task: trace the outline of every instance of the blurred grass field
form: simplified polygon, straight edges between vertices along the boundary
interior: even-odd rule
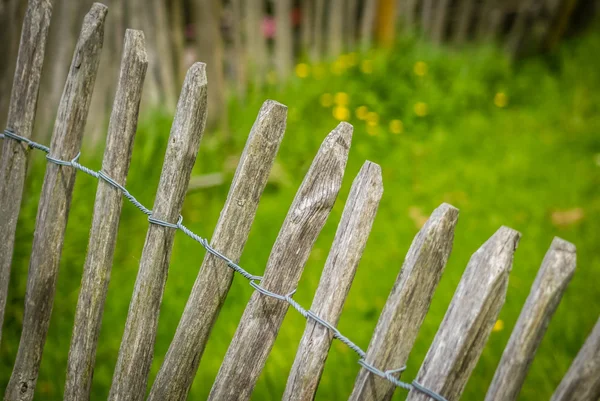
[[[494,48],[474,48],[459,52],[434,48],[406,39],[392,50],[346,55],[331,63],[319,65],[298,64],[295,77],[281,90],[274,75],[268,75],[269,87],[250,96],[243,105],[233,101],[229,110],[229,126],[234,135],[226,145],[217,131],[205,133],[193,174],[225,171],[229,180],[263,99],[273,98],[289,106],[287,128],[271,181],[264,194],[240,265],[260,275],[294,194],[323,138],[341,120],[347,120],[356,127],[343,188],[333,211],[312,252],[294,299],[309,307],[351,184],[365,159],[381,164],[385,189],[379,212],[338,327],[365,349],[413,237],[430,212],[444,201],[461,209],[453,251],[403,378],[414,379],[471,254],[503,224],[519,230],[523,235],[514,259],[506,304],[463,396],[464,400],[482,399],[545,253],[555,235],[575,243],[578,250],[578,268],[541,345],[522,392],[520,400],[549,399],[600,314],[600,134],[600,59],[589,54],[600,54],[600,31],[571,42],[566,42],[557,55],[529,59],[514,66]],[[62,260],[52,320],[36,392],[36,400],[61,399],[67,356],[97,182],[88,176],[78,176]],[[147,227],[147,219],[128,203],[123,212],[94,375],[93,400],[105,399],[108,393]],[[5,387],[18,349],[29,255],[44,167],[43,153],[34,153],[18,228],[9,298],[0,353],[0,386]],[[161,311],[151,381],[158,370],[178,322],[205,251],[198,244],[178,232]],[[157,112],[140,123],[127,187],[147,206],[152,206],[170,126],[170,117]],[[245,280],[237,276],[208,343],[189,400],[205,399],[252,290]],[[305,323],[300,314],[289,312],[252,400],[280,400]],[[334,342],[316,398],[322,400],[344,400],[350,395],[358,369],[357,357],[341,343]],[[187,226],[204,236],[210,236],[227,193],[228,184],[192,193],[186,198],[183,214]],[[103,148],[83,153],[81,162],[99,169]],[[406,392],[397,390],[395,400],[403,400]]]

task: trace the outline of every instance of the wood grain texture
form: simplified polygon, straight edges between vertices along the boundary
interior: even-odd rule
[[[383,191],[380,165],[367,161],[363,165],[352,186],[328,257],[310,310],[333,326],[337,326],[347,296],[369,236]],[[283,400],[313,400],[320,380],[333,337],[334,333],[309,318],[288,379]]]
[[[452,249],[455,228],[458,218],[459,210],[448,204],[442,204],[432,214],[413,241],[380,317],[367,351],[366,361],[382,370],[390,370],[404,367],[415,342],[421,325],[428,311],[432,298],[443,272]],[[359,373],[350,400],[368,400],[387,401],[391,399],[396,388],[394,384],[375,375],[363,368]]]
[[[338,194],[345,168],[352,135],[352,126],[346,123],[341,123],[325,139],[299,189],[272,249],[261,285],[265,289],[280,294],[288,294],[296,288],[311,249],[326,220]],[[209,400],[248,400],[270,352],[289,305],[277,299],[268,297],[255,290],[245,310],[209,395]]]
[[[559,238],[555,238],[546,254],[528,297],[507,345],[486,396],[485,401],[513,401],[517,399],[533,358],[564,292],[574,273],[576,265],[576,249],[574,245]]]
[[[264,103],[252,128],[211,241],[211,246],[237,263],[241,256],[257,211],[258,204],[285,131],[287,107],[277,102],[269,100]],[[227,266],[225,262],[207,252],[188,300],[174,337],[150,392],[149,400],[185,400],[199,365],[209,335],[227,295],[235,272]]]
[[[137,276],[109,396],[109,400],[142,400],[145,396],[148,376],[152,360],[159,314],[176,229],[155,224],[150,224],[148,229]],[[180,215],[192,168],[194,164],[206,121],[207,105],[207,91],[206,64],[196,63],[188,70],[179,100],[170,135],[153,209],[153,218],[176,224]]]
[[[9,112],[7,119],[7,128],[13,129],[16,134],[31,139],[35,116],[43,62],[52,9],[52,2],[48,0],[30,0],[23,23],[21,38],[10,99]],[[27,164],[28,149],[26,145],[11,139],[3,139],[1,143],[0,166],[0,341],[1,339],[3,318],[6,304],[17,222],[21,204]]]
[[[521,235],[518,232],[506,227],[501,227],[471,258],[463,275],[450,305],[418,374],[416,381],[423,386],[436,392],[450,401],[459,400],[470,375],[479,358],[505,299],[509,273],[512,267],[513,255]],[[407,401],[430,401],[428,396],[413,389],[409,394]]]
[[[599,318],[592,331],[555,392],[550,401],[595,401],[600,399],[600,318]]]
[[[95,360],[97,342],[100,330],[115,248],[122,204],[122,195],[120,191],[103,180],[99,180],[94,207],[94,213],[76,313],[68,360],[64,400],[89,400]],[[129,168],[137,124],[141,94],[148,63],[142,31],[126,30],[125,41],[118,85],[108,130],[107,141],[102,170],[115,181],[124,186]]]
[[[72,167],[48,163],[39,204],[28,275],[23,322],[23,330],[15,364],[5,395],[5,400],[31,400],[33,397],[43,350],[51,315],[61,254],[76,172]],[[50,148],[50,156],[62,160],[71,160],[76,156],[80,148],[103,42],[104,26],[107,8],[96,2],[84,19],[83,25],[58,111]]]

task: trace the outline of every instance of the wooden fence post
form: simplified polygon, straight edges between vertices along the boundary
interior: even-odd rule
[[[271,252],[261,284],[262,288],[278,294],[288,294],[295,290],[312,247],[328,216],[337,196],[342,181],[351,140],[352,128],[350,124],[342,122],[325,139],[301,185],[291,206]],[[289,305],[280,300],[268,297],[255,290],[245,310],[209,395],[209,400],[248,400],[270,352]]]
[[[108,400],[142,400],[145,396],[148,376],[153,356],[154,345],[161,304],[176,228],[150,223],[148,230],[140,262],[140,266],[133,293]],[[152,218],[171,224],[177,223],[180,215],[192,168],[194,164],[206,122],[207,102],[207,90],[206,67],[205,63],[196,63],[189,69],[182,89],[173,123],[152,213]]]
[[[292,71],[293,59],[293,37],[291,16],[292,10],[292,0],[279,0],[274,3],[276,23],[275,52],[275,63],[277,70],[277,74],[279,82],[285,81],[289,76]]]
[[[366,161],[361,169],[352,186],[328,257],[310,310],[328,323],[337,326],[344,304],[368,239],[383,191],[381,169],[379,165]],[[313,400],[320,380],[333,337],[333,332],[312,320],[308,320],[286,387],[283,400]]]
[[[432,38],[434,43],[441,44],[446,37],[449,9],[451,5],[450,0],[440,0],[436,5],[436,9],[434,10],[432,18],[433,18],[431,30]]]
[[[5,395],[5,400],[32,400],[43,350],[50,321],[61,254],[76,172],[73,167],[48,163],[39,204],[29,269],[23,321],[23,329],[15,364]],[[95,3],[84,19],[83,25],[59,107],[51,143],[49,156],[61,160],[71,160],[78,154],[81,144],[103,42],[104,24],[107,8],[103,4]]]
[[[362,8],[360,15],[361,15],[360,28],[360,46],[362,50],[366,50],[372,45],[373,39],[373,33],[376,15],[377,10],[378,0],[364,0]]]
[[[12,129],[16,134],[26,138],[31,138],[35,116],[43,62],[52,10],[52,2],[47,0],[30,0],[24,20],[12,89],[7,120],[7,128]],[[20,210],[26,171],[28,150],[26,145],[5,137],[2,141],[2,151],[0,158],[0,341],[2,332],[2,326],[7,297],[17,221]]]
[[[211,246],[237,263],[241,255],[249,234],[259,202],[285,131],[287,108],[276,101],[265,101],[252,128],[211,241]],[[207,252],[188,300],[176,332],[150,392],[149,401],[173,400],[185,400],[199,365],[209,335],[231,285],[234,273],[222,260]]]
[[[116,188],[100,178],[98,185],[93,219],[72,336],[68,361],[64,400],[89,400],[97,345],[116,243],[122,204],[122,193]],[[135,30],[126,30],[121,69],[108,131],[102,171],[119,184],[124,186],[129,168],[137,124],[138,115],[144,79],[148,65],[143,33]]]
[[[505,299],[509,273],[512,267],[513,255],[520,237],[519,232],[502,226],[471,258],[433,342],[421,367],[416,382],[422,386],[432,390],[452,401],[459,400],[470,375],[479,358]],[[423,393],[414,389],[409,394],[407,401],[430,401],[429,397]]]
[[[555,238],[546,254],[528,297],[507,345],[486,396],[485,401],[512,401],[516,400],[526,377],[528,370],[549,323],[574,272],[576,264],[576,250],[574,245],[559,238]]]
[[[452,249],[455,228],[458,218],[458,210],[449,204],[442,204],[433,213],[414,239],[378,322],[367,352],[366,361],[380,369],[389,370],[401,368],[406,364],[422,323],[429,308],[432,298],[443,272]],[[373,374],[364,368],[360,370],[350,400],[368,400],[387,401],[391,399],[396,388],[394,384]]]
[[[473,18],[475,14],[475,6],[476,8],[475,0],[461,0],[459,10],[457,24],[453,34],[455,42],[460,44],[464,43],[467,39],[469,34],[469,29],[473,23]]]
[[[600,318],[599,318],[592,331],[555,392],[550,401],[587,401],[598,400],[600,397]]]
[[[328,9],[327,13],[328,17],[327,28],[327,56],[331,58],[337,57],[342,54],[344,43],[344,39],[343,20],[346,13],[347,3],[346,5],[346,0],[330,0],[327,5]]]

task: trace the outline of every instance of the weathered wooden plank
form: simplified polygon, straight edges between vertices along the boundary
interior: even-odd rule
[[[555,392],[550,401],[594,401],[600,399],[600,317],[592,331]]]
[[[140,266],[134,289],[108,400],[142,400],[145,395],[148,376],[152,360],[159,313],[176,229],[156,224],[150,224],[148,230],[140,262]],[[196,63],[189,69],[182,89],[172,127],[154,205],[152,217],[157,220],[174,224],[178,221],[192,170],[206,122],[207,106],[207,90],[206,67],[205,63]]]
[[[436,5],[433,18],[432,25],[432,38],[435,43],[440,44],[443,42],[446,36],[447,27],[449,11],[451,4],[450,0],[439,0]]]
[[[72,167],[48,163],[39,204],[28,275],[22,334],[15,364],[5,395],[5,400],[31,400],[33,397],[43,350],[51,315],[61,254],[76,172]],[[49,156],[61,160],[71,160],[76,156],[80,148],[103,42],[104,24],[107,8],[99,3],[95,3],[85,18],[59,107],[51,143]]]
[[[311,249],[328,216],[338,194],[346,164],[352,133],[352,125],[342,122],[325,139],[297,193],[271,252],[261,285],[264,289],[279,294],[290,294],[296,287]],[[250,299],[237,330],[227,352],[209,396],[209,400],[248,400],[269,354],[288,308],[289,304],[262,294],[256,291]]]
[[[380,166],[367,160],[362,167],[352,186],[328,257],[310,310],[327,322],[336,327],[341,315],[343,306],[368,239],[383,191],[383,187]],[[309,318],[286,386],[283,400],[313,400],[320,380],[333,337],[333,332]]]
[[[509,273],[512,267],[513,255],[520,237],[519,232],[502,226],[471,258],[454,295],[453,299],[422,365],[416,381],[421,385],[440,394],[449,400],[459,400],[470,375],[479,358],[505,299]],[[429,401],[429,397],[413,388],[409,394],[407,401]]]
[[[279,0],[274,3],[275,9],[276,26],[275,49],[275,63],[279,80],[283,81],[289,76],[292,71],[293,57],[293,31],[291,18],[292,8],[292,0]]]
[[[268,179],[269,174],[285,131],[287,108],[278,102],[268,100],[263,105],[253,126],[238,166],[226,201],[212,237],[211,246],[237,263],[240,258],[254,220],[259,201]],[[199,365],[208,337],[229,290],[234,273],[225,262],[207,252],[193,287],[174,337],[150,392],[149,400],[185,400]]]
[[[423,0],[421,6],[421,29],[424,35],[428,37],[431,33],[433,22],[435,0]]]
[[[48,0],[30,0],[23,24],[20,44],[10,100],[9,111],[7,119],[7,127],[22,137],[30,138],[32,134],[43,62],[52,9],[52,2]],[[3,318],[6,304],[17,222],[21,204],[28,154],[26,145],[7,138],[2,141],[2,150],[0,156],[0,341],[1,339]]]
[[[559,238],[555,238],[546,254],[528,297],[507,345],[486,396],[485,401],[507,401],[516,400],[523,384],[532,361],[549,323],[575,270],[576,262],[576,249],[574,245]]]
[[[475,14],[476,4],[475,0],[461,0],[456,28],[454,31],[454,41],[460,44],[464,43],[467,39],[469,35],[469,30],[473,22],[473,18]]]
[[[364,0],[362,8],[360,15],[361,15],[360,28],[360,45],[362,50],[366,50],[372,45],[375,21],[378,2],[377,0]]]
[[[93,219],[79,297],[77,305],[73,333],[69,353],[64,400],[89,400],[97,345],[116,243],[122,204],[122,195],[119,190],[101,179],[98,184]],[[134,30],[126,30],[123,54],[119,79],[109,127],[102,171],[124,187],[129,168],[137,124],[139,108],[144,80],[148,64],[143,32]]]
[[[345,12],[348,6],[345,0],[330,0],[328,3],[328,20],[326,24],[327,28],[327,56],[332,58],[337,57],[342,54],[344,43],[343,21]]]
[[[442,204],[433,213],[414,239],[378,322],[367,352],[366,361],[382,370],[391,370],[403,367],[406,363],[430,304],[432,298],[443,272],[452,249],[455,228],[458,218],[459,210],[448,204]],[[373,374],[364,368],[360,370],[350,400],[390,400],[396,388],[394,384]]]

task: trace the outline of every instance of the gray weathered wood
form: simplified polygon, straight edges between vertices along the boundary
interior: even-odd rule
[[[366,50],[372,45],[373,39],[373,34],[378,2],[377,0],[364,0],[360,16],[362,16],[360,24],[360,45],[362,50]]]
[[[345,41],[346,50],[351,51],[355,50],[355,47],[357,35],[357,18],[359,2],[358,0],[346,0],[346,5],[344,15],[345,20],[343,22],[344,28],[344,32],[343,36]]]
[[[509,273],[512,267],[513,255],[520,237],[519,232],[502,226],[471,258],[458,286],[451,303],[417,376],[416,381],[423,386],[432,390],[452,401],[459,400],[470,375],[479,358],[505,299]],[[414,389],[409,394],[407,401],[429,401],[430,397]]]
[[[280,294],[288,294],[296,288],[311,249],[328,216],[337,196],[343,177],[352,135],[352,126],[343,122],[326,137],[293,201],[270,255],[261,285],[264,289]],[[255,290],[246,308],[209,395],[209,400],[245,400],[249,398],[272,347],[289,305],[277,299],[270,298]]]
[[[435,0],[422,0],[421,9],[421,29],[423,33],[428,37],[431,33],[433,22],[433,18],[435,11],[434,7],[435,3]]]
[[[76,172],[72,167],[48,163],[39,204],[29,269],[23,321],[23,329],[15,364],[5,395],[5,400],[32,400],[45,341],[50,321],[61,254]],[[71,160],[76,156],[80,148],[103,42],[104,24],[107,8],[96,2],[85,17],[59,108],[50,148],[50,156],[62,160]]]
[[[433,295],[441,277],[452,249],[455,228],[458,218],[458,210],[449,204],[442,204],[433,213],[414,239],[378,322],[367,352],[366,361],[382,370],[398,369],[405,365],[418,334],[421,325],[429,308]],[[393,383],[374,375],[364,368],[360,370],[350,400],[390,400],[396,387]]]
[[[366,161],[354,181],[346,204],[310,310],[320,317],[334,326],[338,323],[347,296],[368,239],[383,191],[380,165]],[[288,381],[283,398],[285,400],[313,400],[320,380],[333,337],[331,331],[312,320],[308,320]]]
[[[337,57],[342,53],[344,42],[343,19],[348,5],[347,5],[345,0],[330,0],[328,4],[327,41],[327,55],[332,58]]]
[[[550,401],[595,401],[600,399],[600,318],[599,318],[592,331],[555,392]]]
[[[293,36],[291,16],[292,10],[292,0],[279,0],[274,3],[275,9],[276,26],[275,49],[275,63],[279,80],[282,81],[286,79],[292,70],[293,58]]]
[[[258,205],[285,130],[287,107],[277,102],[268,100],[263,105],[253,126],[233,180],[229,193],[211,240],[211,246],[237,263],[245,246]],[[234,273],[224,262],[207,252],[171,344],[150,392],[149,400],[185,400],[197,370],[209,335],[231,285]]]
[[[150,224],[148,229],[122,340],[108,400],[142,400],[145,395],[148,376],[152,360],[159,314],[176,229],[155,224]],[[206,122],[207,106],[207,90],[206,67],[205,63],[196,63],[189,69],[183,85],[171,131],[153,209],[153,218],[174,224],[178,221],[192,170]]]
[[[260,88],[264,83],[264,77],[266,73],[268,65],[268,49],[262,29],[262,25],[265,11],[265,5],[263,0],[245,0],[245,24],[246,38],[248,50],[247,54],[250,68],[250,73],[253,77],[255,85]]]
[[[446,34],[449,10],[451,4],[450,0],[439,0],[436,5],[435,9],[431,28],[432,30],[432,38],[435,43],[440,44],[444,41]]]
[[[144,398],[153,355],[159,314],[176,229],[155,224],[149,224],[137,278],[130,304],[116,367],[108,400],[140,400]],[[155,199],[152,217],[156,219],[174,224],[178,221],[186,192],[206,122],[207,96],[206,63],[196,63],[188,70],[178,103]]]
[[[313,22],[314,22],[312,34],[312,39],[311,57],[313,61],[319,61],[322,57],[325,38],[324,29],[325,13],[325,9],[326,5],[325,0],[314,0],[313,17]]]
[[[24,20],[23,25],[20,44],[10,100],[9,111],[7,119],[7,128],[13,129],[16,134],[28,138],[32,135],[42,68],[52,9],[52,2],[47,0],[30,0]],[[11,139],[7,138],[2,140],[2,150],[0,156],[0,341],[1,339],[3,318],[6,304],[17,222],[21,204],[27,163],[28,150],[26,146]]]
[[[64,400],[85,400],[89,399],[97,345],[113,259],[122,204],[122,195],[120,191],[104,181],[99,180],[94,209],[94,214],[75,318],[73,333],[69,353]],[[125,40],[119,80],[109,127],[102,169],[107,175],[121,185],[125,185],[132,152],[144,79],[148,64],[143,32],[134,30],[127,30]]]
[[[472,24],[472,20],[475,13],[475,8],[476,4],[475,0],[461,0],[460,5],[458,16],[458,20],[454,32],[453,38],[455,42],[460,44],[464,43],[467,39],[469,34],[469,29]]]
[[[485,401],[515,401],[518,396],[541,340],[566,288],[574,273],[576,264],[576,249],[574,245],[559,238],[555,238],[546,254],[528,297],[507,345],[486,396]]]
[[[301,28],[300,36],[301,50],[306,53],[309,53],[309,49],[311,49],[312,39],[313,41],[314,17],[314,0],[301,0]]]

